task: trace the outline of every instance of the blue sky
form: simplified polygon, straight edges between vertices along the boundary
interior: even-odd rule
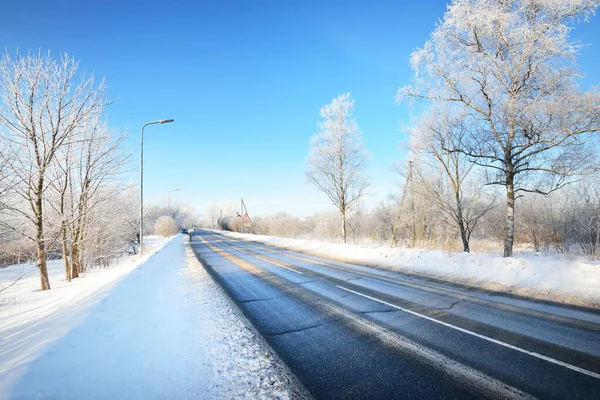
[[[46,1],[22,0],[3,3],[0,37],[6,50],[67,52],[80,59],[82,68],[106,79],[113,103],[107,111],[111,125],[129,132],[131,149],[135,152],[130,180],[137,180],[139,130],[145,121],[174,117],[174,124],[149,126],[145,132],[145,198],[150,202],[166,204],[169,190],[183,189],[172,195],[172,202],[192,204],[201,213],[208,202],[237,201],[243,196],[251,214],[262,215],[283,211],[300,217],[332,208],[325,196],[307,184],[304,172],[310,137],[316,133],[320,107],[339,94],[350,91],[356,103],[356,117],[371,156],[367,172],[374,183],[364,205],[372,207],[396,189],[399,178],[391,170],[393,164],[404,162],[402,126],[410,121],[408,106],[394,106],[395,91],[412,78],[407,59],[413,50],[423,45],[446,6],[445,0],[401,1],[139,1]],[[580,61],[585,86],[599,83],[600,22],[596,16],[590,23],[577,25],[572,38],[588,45],[582,50]]]

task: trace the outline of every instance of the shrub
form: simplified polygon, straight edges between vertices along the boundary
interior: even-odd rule
[[[178,233],[178,229],[177,225],[175,221],[172,217],[168,216],[159,217],[154,226],[154,231],[156,235],[160,235],[166,237],[174,235]]]

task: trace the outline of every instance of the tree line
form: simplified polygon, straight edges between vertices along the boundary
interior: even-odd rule
[[[536,194],[529,194],[520,199],[515,215],[515,246],[519,251],[582,254],[596,258],[600,253],[600,177],[592,176],[547,196]],[[411,248],[436,249],[455,252],[464,250],[464,245],[456,221],[443,208],[447,205],[432,200],[427,188],[418,188],[416,181],[411,192],[402,200],[402,185],[396,195],[391,195],[370,210],[360,202],[348,211],[346,217],[348,243],[370,246],[399,246]],[[257,234],[308,240],[319,240],[342,243],[339,211],[317,213],[307,217],[299,217],[284,213],[253,218],[253,233]],[[470,251],[479,253],[502,254],[504,233],[500,228],[505,224],[505,210],[500,200],[500,191],[496,190],[475,196],[468,201],[480,201],[486,209],[492,201],[492,207],[479,218],[475,224],[469,225],[468,243]],[[231,215],[223,218],[223,229],[240,232],[239,218]],[[211,228],[210,218],[205,217],[198,220],[199,226]],[[414,208],[407,199],[408,195],[413,198]],[[453,199],[449,193],[448,200]]]
[[[22,261],[23,253],[30,253],[33,246],[42,290],[51,289],[47,266],[48,257],[61,257],[64,262],[66,280],[77,278],[95,259],[115,257],[115,251],[135,235],[137,222],[131,220],[130,213],[135,205],[124,189],[121,178],[129,156],[123,145],[125,134],[109,126],[105,113],[106,108],[110,101],[107,97],[105,83],[80,70],[78,61],[65,53],[56,58],[49,53],[11,55],[7,52],[0,61],[0,215],[0,243],[3,263]]]

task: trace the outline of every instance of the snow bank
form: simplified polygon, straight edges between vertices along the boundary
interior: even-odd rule
[[[215,399],[302,399],[310,397],[294,376],[247,320],[238,308],[212,279],[189,248],[185,251],[188,268],[187,273],[195,287],[194,296],[196,305],[197,318],[203,322],[200,332],[200,342],[204,344],[216,387],[212,389]]]
[[[18,376],[23,366],[33,359],[52,342],[61,337],[83,317],[82,311],[98,301],[106,294],[108,289],[163,247],[170,239],[157,236],[147,236],[144,241],[146,253],[142,259],[136,256],[121,257],[108,268],[94,268],[80,277],[69,282],[65,279],[64,265],[62,260],[48,261],[48,269],[51,291],[41,291],[39,274],[36,266],[32,264],[19,264],[0,269],[0,290],[7,288],[0,292],[0,374],[3,378],[0,382],[0,394],[3,390],[3,385],[8,385],[10,381]]]
[[[226,232],[220,232],[229,236],[345,261],[374,265],[403,272],[437,278],[491,290],[504,292],[588,307],[600,308],[600,262],[583,258],[569,259],[565,256],[550,255],[524,254],[509,258],[485,254],[452,253],[419,249],[393,248],[378,246],[366,247],[348,244],[334,244],[313,240],[303,240]]]

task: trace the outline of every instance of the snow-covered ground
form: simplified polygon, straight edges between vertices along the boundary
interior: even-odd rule
[[[144,239],[146,254],[143,259],[132,256],[121,257],[108,268],[95,268],[70,282],[65,279],[64,265],[62,260],[48,261],[49,280],[52,289],[48,291],[41,291],[39,274],[35,264],[25,264],[15,265],[0,269],[0,289],[7,288],[0,292],[0,374],[3,378],[0,382],[0,399],[6,387],[18,377],[26,365],[50,344],[65,334],[85,316],[84,311],[102,299],[116,283],[163,247],[169,239],[158,236],[149,236]]]
[[[108,269],[93,270],[84,277],[69,283],[64,281],[60,261],[50,264],[52,291],[42,292],[38,290],[39,279],[36,271],[29,273],[1,295],[6,299],[0,310],[0,398],[28,399],[33,398],[87,399],[124,398],[162,399],[177,398],[303,398],[305,394],[292,375],[208,275],[186,245],[187,238],[180,234],[170,241],[155,238],[146,242],[156,248],[141,260],[124,260]],[[4,285],[28,267],[14,266],[0,272],[0,285]]]
[[[510,258],[484,254],[452,253],[419,249],[393,248],[378,246],[360,246],[348,244],[334,244],[313,240],[302,240],[260,235],[220,232],[229,236],[341,260],[380,266],[409,273],[433,277],[491,290],[504,292],[588,307],[600,308],[600,262],[587,259],[583,257],[571,258],[559,255],[525,254]]]

